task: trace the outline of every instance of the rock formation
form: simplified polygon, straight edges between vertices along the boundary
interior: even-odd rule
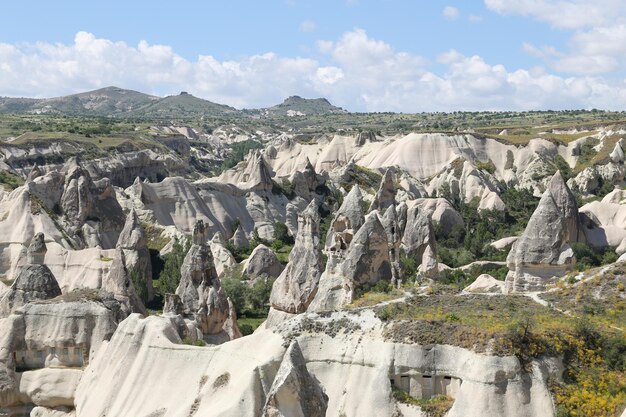
[[[309,373],[298,342],[294,340],[287,349],[269,392],[262,413],[262,417],[325,417],[328,405],[328,398],[318,380]]]
[[[47,248],[44,239],[44,235],[38,232],[33,239],[27,250],[27,263],[19,268],[16,273],[14,282],[4,294],[0,300],[0,317],[6,317],[18,308],[32,301],[51,299],[61,295],[61,290],[54,276],[50,270],[43,262]]]
[[[387,237],[387,233],[380,221],[376,212],[368,214],[364,224],[358,231],[345,251],[330,252],[325,270],[320,279],[318,291],[308,311],[328,311],[338,309],[351,302],[357,297],[359,290],[375,284],[381,280],[393,281],[392,264],[390,260],[390,249]]]
[[[436,278],[438,271],[438,265],[436,259],[436,253],[434,229],[431,221],[427,214],[420,209],[418,205],[413,205],[407,212],[407,219],[402,240],[402,246],[406,255],[419,261],[419,272],[424,276],[430,278]]]
[[[209,243],[209,244],[213,258],[216,271],[220,278],[226,270],[233,267],[237,263],[233,255],[225,246],[224,241],[222,235],[218,231]]]
[[[344,200],[340,208],[335,214],[328,231],[326,238],[326,251],[332,251],[345,250],[349,245],[354,235],[363,224],[365,220],[362,207],[363,201],[363,197],[360,189],[358,185],[354,185]]]
[[[193,243],[183,262],[181,269],[181,277],[179,285],[176,290],[176,295],[181,299],[184,315],[195,319],[203,334],[207,335],[216,334],[222,331],[223,326],[229,315],[229,308],[227,298],[222,288],[214,266],[211,251],[206,242],[206,229],[203,221],[198,221],[193,232]]]
[[[275,253],[269,248],[263,244],[259,244],[252,252],[248,258],[242,262],[244,274],[248,276],[251,280],[255,280],[257,278],[278,278],[284,269],[284,267],[280,262]]]
[[[116,250],[109,273],[102,283],[102,289],[113,295],[116,299],[126,307],[127,314],[134,312],[146,315],[146,311],[142,297],[147,297],[148,293],[147,287],[143,277],[133,270],[127,263],[125,251],[120,246]],[[141,287],[135,289],[136,285]],[[133,283],[133,276],[135,279]]]
[[[506,289],[510,292],[535,291],[543,289],[548,285],[574,268],[576,260],[570,243],[585,241],[580,225],[576,200],[558,170],[549,182],[548,187],[544,193],[523,234],[513,245],[507,259],[507,264],[510,270],[506,280]]]
[[[142,286],[141,296],[146,298],[142,301],[151,301],[154,297],[154,290],[152,280],[152,271],[150,255],[148,248],[148,240],[144,230],[134,209],[131,209],[128,215],[123,229],[118,240],[117,247],[122,249],[125,254],[125,262],[127,270],[137,275],[138,280],[138,284]],[[142,289],[145,288],[145,293]]]
[[[482,293],[497,293],[501,294],[504,290],[504,282],[496,280],[494,277],[488,274],[482,274],[477,277],[475,281],[464,289],[465,292]]]
[[[231,242],[235,248],[244,248],[249,246],[250,244],[245,232],[242,227],[243,226],[239,225],[234,233],[232,239],[231,237]]]
[[[270,298],[270,302],[273,309],[292,314],[304,313],[317,292],[319,278],[323,270],[322,255],[320,248],[319,225],[320,220],[316,202],[313,200],[299,218],[299,226],[294,246],[289,256],[289,262],[279,277],[274,282]]]
[[[378,190],[370,206],[370,212],[374,210],[379,210],[383,212],[389,207],[395,204],[395,200],[396,188],[394,182],[393,172],[389,169],[387,169],[382,179]]]
[[[396,208],[394,204],[393,206],[388,207],[381,220],[383,226],[387,235],[387,239],[389,251],[389,259],[391,270],[391,281],[394,286],[398,286],[402,283],[402,279],[400,263],[400,255],[401,233],[397,219]]]

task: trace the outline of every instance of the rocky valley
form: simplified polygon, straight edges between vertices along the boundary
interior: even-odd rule
[[[193,417],[225,416],[284,417],[626,417],[626,113],[615,112],[350,113],[322,99],[289,98],[282,104],[265,109],[239,110],[184,94],[160,98],[113,87],[58,99],[0,99],[0,417]]]

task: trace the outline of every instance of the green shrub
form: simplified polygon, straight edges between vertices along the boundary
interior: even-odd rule
[[[176,240],[170,253],[164,256],[164,265],[159,277],[159,287],[161,294],[174,293],[179,284],[181,276],[181,268],[185,257],[191,246],[189,241],[187,240],[181,243],[179,240]]]

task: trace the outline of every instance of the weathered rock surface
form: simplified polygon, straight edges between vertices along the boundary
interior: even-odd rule
[[[316,204],[313,200],[300,217],[298,231],[293,248],[289,256],[289,263],[274,283],[270,297],[271,306],[275,309],[293,314],[304,313],[317,292],[319,278],[323,270],[322,252],[320,248],[319,225],[320,220]]]
[[[223,240],[220,233],[216,233],[213,238],[209,243],[215,266],[218,277],[221,277],[226,270],[233,267],[237,263],[233,255],[225,246]]]
[[[242,262],[243,272],[252,280],[259,278],[277,278],[285,268],[280,262],[275,253],[270,248],[260,243],[252,252],[248,258]]]
[[[293,341],[286,352],[271,387],[262,413],[262,417],[325,417],[328,405],[328,397],[324,392],[318,381],[307,370],[305,360],[297,341]]]
[[[396,190],[394,182],[394,177],[393,172],[389,169],[387,169],[384,174],[380,185],[378,190],[370,206],[370,212],[374,210],[379,210],[383,212],[389,207],[395,204],[395,198]]]
[[[193,243],[183,262],[181,269],[181,277],[179,285],[176,290],[184,308],[184,315],[195,319],[204,335],[209,335],[221,332],[223,326],[229,315],[229,310],[227,298],[221,286],[213,261],[211,251],[206,242],[206,235],[207,231],[203,222],[199,220],[194,228]]]
[[[124,251],[126,268],[136,274],[138,281],[142,287],[145,287],[145,301],[151,301],[154,297],[154,290],[152,280],[152,271],[150,255],[148,248],[148,239],[136,213],[133,208],[129,213],[117,243],[117,247]]]
[[[390,250],[386,231],[379,219],[376,211],[368,215],[364,224],[355,235],[347,250],[330,253],[325,270],[320,279],[318,291],[308,311],[325,311],[336,310],[353,301],[358,294],[358,290],[368,285],[372,285],[381,280],[391,281],[393,277],[392,272],[392,265],[390,259]]]
[[[20,307],[32,301],[50,299],[61,295],[61,290],[54,276],[48,267],[42,264],[47,249],[43,239],[43,234],[39,233],[34,238],[27,251],[27,264],[18,268],[16,275],[15,280],[11,286],[5,293],[0,300],[0,317],[6,317]]]
[[[482,274],[477,277],[475,281],[463,290],[467,292],[482,293],[503,293],[504,289],[504,281],[498,281],[492,276],[488,274]]]
[[[360,189],[358,185],[354,185],[345,198],[341,206],[335,214],[328,231],[326,238],[326,250],[335,251],[346,250],[355,234],[365,221],[365,217],[363,213],[363,197]]]
[[[102,283],[102,290],[109,292],[117,300],[126,307],[127,314],[134,312],[140,313],[145,315],[146,311],[142,297],[148,297],[148,291],[143,278],[138,274],[133,273],[131,268],[128,267],[124,250],[120,247],[117,247],[111,267],[107,276]],[[133,283],[133,275],[136,277]],[[141,286],[135,289],[135,285]]]
[[[420,210],[419,205],[413,205],[407,212],[407,218],[402,239],[402,246],[407,256],[419,260],[419,272],[429,278],[435,278],[438,272],[438,268],[436,259],[435,238],[434,228],[430,219],[425,211]]]
[[[143,319],[134,314],[122,323],[109,343],[100,350],[83,375],[76,393],[77,417],[94,417],[104,415],[182,417],[193,415],[229,417],[259,415],[274,392],[278,392],[277,404],[294,406],[285,415],[298,415],[304,404],[297,404],[307,391],[301,391],[299,396],[287,395],[294,384],[281,382],[281,375],[291,375],[295,372],[281,373],[281,363],[290,363],[285,354],[287,344],[297,339],[304,360],[291,362],[306,363],[307,374],[316,379],[328,397],[327,416],[389,417],[398,415],[399,404],[393,398],[391,381],[406,376],[411,380],[412,395],[418,396],[416,383],[426,376],[447,377],[456,382],[458,389],[449,392],[455,399],[448,417],[475,417],[496,416],[519,417],[553,417],[552,401],[547,385],[548,378],[558,377],[550,367],[541,363],[533,363],[533,373],[525,373],[514,356],[490,356],[447,345],[433,345],[426,347],[415,344],[397,343],[383,337],[384,326],[370,310],[352,313],[336,313],[323,317],[307,314],[298,316],[272,330],[266,329],[222,345],[204,348],[182,345],[176,329],[168,319],[153,316]],[[330,334],[312,329],[318,328],[354,329]],[[152,381],[149,391],[145,389],[145,381]],[[272,387],[282,387],[277,391],[273,391]]]
[[[506,280],[506,288],[508,292],[521,291],[534,291],[543,289],[558,278],[574,268],[576,260],[570,243],[584,241],[584,237],[581,230],[576,201],[574,196],[565,183],[559,171],[549,181],[548,187],[544,193],[523,234],[513,245],[507,259],[507,265],[510,270]]]

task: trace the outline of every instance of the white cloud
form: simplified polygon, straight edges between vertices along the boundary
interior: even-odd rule
[[[458,8],[451,6],[446,6],[442,11],[443,16],[447,19],[450,20],[454,20],[458,18],[460,13]]]
[[[168,46],[149,44],[143,41],[134,46],[99,38],[90,33],[79,32],[71,44],[40,43],[24,45],[0,44],[0,95],[51,97],[113,85],[154,94],[171,94],[183,90],[210,100],[239,107],[262,107],[280,102],[287,96],[296,94],[309,97],[325,96],[338,105],[352,110],[365,111],[431,111],[572,108],[624,108],[626,104],[626,81],[609,81],[599,76],[588,75],[565,77],[549,73],[543,68],[509,70],[502,65],[489,63],[479,56],[466,56],[454,50],[442,53],[437,60],[444,70],[434,73],[427,60],[420,56],[396,50],[388,43],[369,37],[365,30],[355,29],[332,41],[318,41],[321,59],[283,57],[272,52],[243,57],[236,60],[221,61],[210,55],[201,55],[195,60],[185,59]],[[556,62],[567,63],[568,56],[547,47],[542,49],[527,44],[526,51]],[[602,53],[607,46],[600,46],[588,53]],[[584,62],[570,62],[570,66],[584,66]],[[597,62],[590,67],[612,64]]]
[[[626,3],[622,0],[596,0],[592,1],[586,0],[484,0],[486,7],[500,14],[515,14],[525,16],[530,16],[548,23],[555,27],[573,29],[603,25],[614,21],[626,11]]]
[[[315,22],[311,20],[307,20],[302,22],[299,26],[299,31],[304,33],[311,32],[315,31],[316,27],[316,22]]]
[[[626,68],[626,7],[626,2],[622,0],[596,0],[592,2],[585,0],[485,0],[486,7],[501,14],[514,14],[531,17],[548,23],[554,27],[572,31],[566,51],[559,51],[551,46],[538,47],[528,44],[523,44],[523,49],[530,55],[544,59],[555,71],[585,75],[615,72]]]

